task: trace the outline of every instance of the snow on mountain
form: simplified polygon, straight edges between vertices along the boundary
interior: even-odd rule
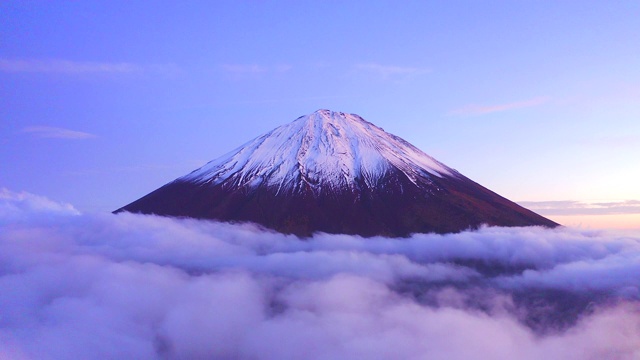
[[[327,110],[319,110],[309,115],[302,116],[290,123],[279,127],[250,141],[238,148],[178,180],[215,185],[229,181],[235,186],[245,186],[254,187],[260,185],[275,187],[280,191],[299,191],[303,186],[313,189],[351,189],[358,184],[355,179],[362,179],[367,187],[375,187],[389,169],[395,168],[401,171],[415,184],[418,178],[440,177],[444,175],[455,176],[457,172],[436,160],[402,139],[388,133],[357,115]]]

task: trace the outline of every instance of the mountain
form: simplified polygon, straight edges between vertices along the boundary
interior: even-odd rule
[[[538,225],[553,227],[557,224],[502,197],[476,183],[431,157],[404,140],[385,131],[357,115],[325,110],[318,110],[252,140],[227,154],[115,211],[238,222],[254,222],[280,232],[308,236],[315,232],[354,234],[368,237],[377,235],[395,237],[407,236],[412,233],[448,233],[477,228],[483,224],[498,226],[527,226]]]

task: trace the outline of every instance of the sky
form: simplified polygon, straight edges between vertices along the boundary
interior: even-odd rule
[[[487,188],[563,224],[581,228],[640,228],[640,22],[640,3],[636,1],[394,1],[153,1],[6,1],[0,3],[0,188],[39,195],[73,205],[82,212],[111,212],[257,136],[321,108],[357,114],[407,141]]]

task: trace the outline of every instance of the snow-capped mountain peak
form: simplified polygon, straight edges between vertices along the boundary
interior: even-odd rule
[[[248,142],[235,150],[117,210],[142,213],[236,222],[253,222],[278,231],[306,237],[318,232],[353,234],[364,236],[407,236],[412,233],[436,232],[442,233],[463,231],[483,225],[514,226],[544,225],[553,227],[557,224],[516,204],[485,188],[432,158],[407,142],[366,121],[357,115],[327,110],[319,110],[275,129]]]
[[[388,133],[357,115],[323,109],[297,119],[254,139],[225,155],[177,180],[205,184],[217,185],[224,182],[237,187],[255,187],[261,185],[277,188],[278,192],[301,191],[305,188],[317,194],[322,190],[351,189],[361,181],[368,187],[373,187],[392,168],[403,172],[415,185],[418,178],[456,176],[457,172],[434,159],[402,139]]]

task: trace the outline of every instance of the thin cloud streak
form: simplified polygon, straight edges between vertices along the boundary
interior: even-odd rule
[[[145,65],[126,62],[104,62],[82,61],[75,61],[63,59],[12,59],[0,58],[0,72],[13,73],[37,73],[80,74],[126,74],[148,72],[153,72],[169,74],[173,75],[182,72],[178,66],[170,64],[151,64]]]
[[[271,72],[276,73],[282,73],[290,71],[293,67],[288,64],[281,64],[273,66],[269,66],[257,64],[222,64],[220,66],[223,71],[230,74],[235,75],[253,75],[269,73]]]
[[[591,139],[584,139],[581,144],[588,147],[592,147],[594,146],[601,147],[609,149],[623,149],[633,147],[640,147],[640,135],[628,134],[629,135],[617,136],[607,136],[595,137]]]
[[[519,202],[519,204],[542,215],[608,215],[631,214],[640,214],[640,200],[630,200],[610,202],[595,202],[591,203],[567,200],[565,201],[527,201]]]
[[[537,97],[527,100],[495,105],[481,105],[471,104],[455,110],[450,111],[447,115],[456,116],[474,116],[506,111],[537,106],[547,103],[551,99],[548,97]]]
[[[93,73],[129,73],[143,70],[140,66],[133,64],[124,62],[118,63],[92,62],[81,62],[58,59],[43,60],[33,59],[0,59],[0,71],[17,73],[21,72],[44,73],[66,73],[70,74]]]
[[[31,126],[22,129],[21,133],[26,133],[38,138],[51,138],[62,139],[79,140],[95,138],[98,136],[85,132],[84,132],[62,128],[45,126]]]
[[[362,71],[375,74],[381,77],[386,79],[394,77],[407,77],[425,74],[431,72],[431,69],[425,68],[415,67],[411,67],[392,65],[384,65],[376,63],[363,63],[359,64],[355,64],[355,68]]]
[[[260,65],[254,64],[248,64],[250,65],[242,64],[224,64],[220,67],[226,72],[236,74],[258,74],[267,72],[269,70],[265,67]]]

